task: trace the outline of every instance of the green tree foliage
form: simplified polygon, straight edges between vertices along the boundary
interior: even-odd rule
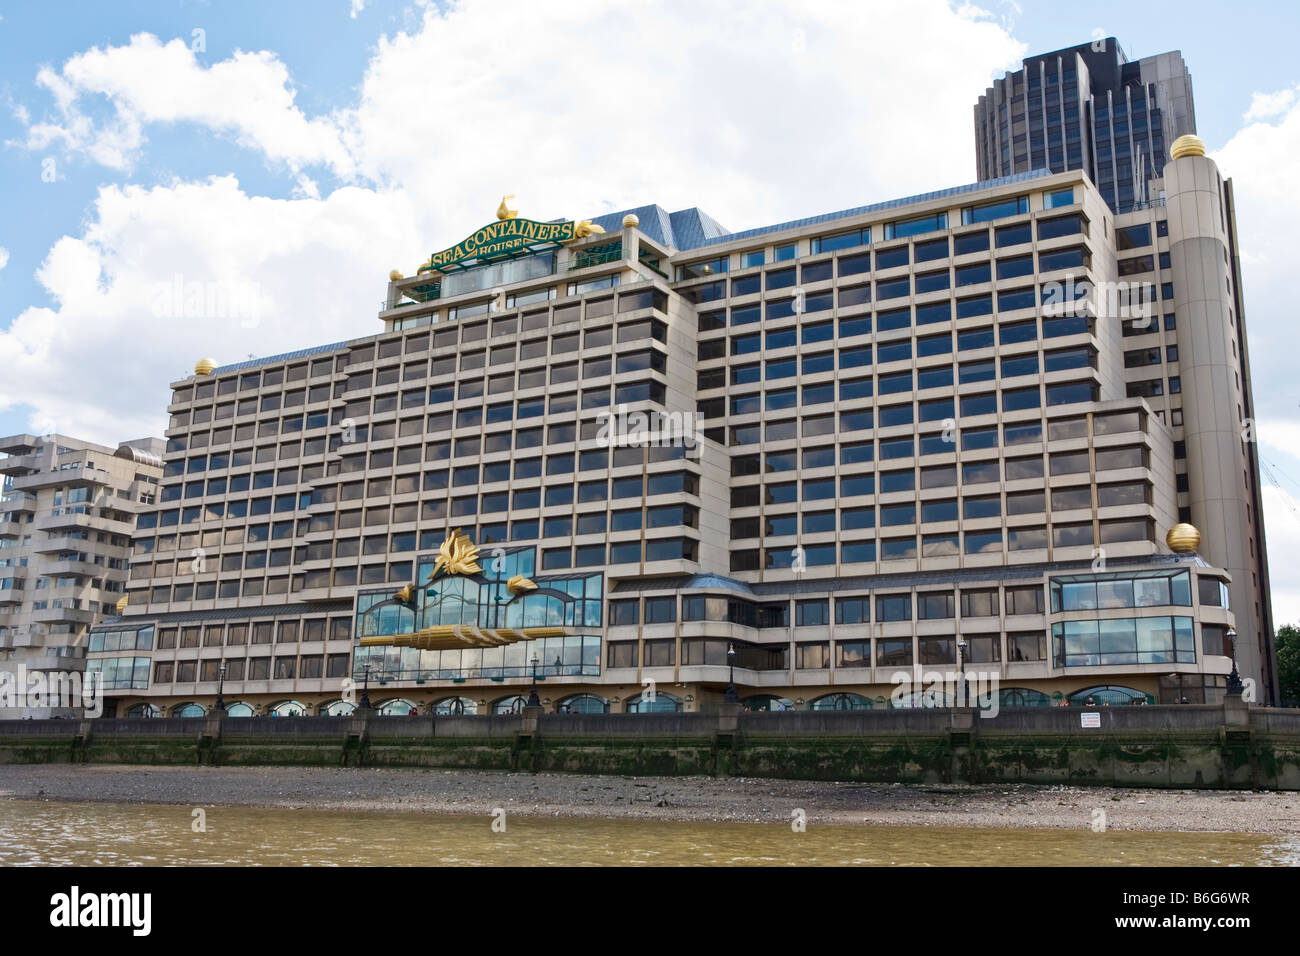
[[[1276,636],[1276,658],[1281,701],[1282,706],[1300,707],[1300,628],[1295,625],[1285,625],[1278,629]]]

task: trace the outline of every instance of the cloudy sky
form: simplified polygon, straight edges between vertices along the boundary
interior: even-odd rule
[[[1120,2],[1062,5],[1050,0],[986,0],[983,6],[927,0],[601,2],[338,0],[260,2],[19,3],[0,1],[0,435],[58,430],[107,443],[162,432],[169,381],[185,376],[202,355],[224,363],[373,333],[389,269],[406,271],[490,218],[504,192],[531,218],[584,217],[653,201],[670,208],[699,205],[733,231],[969,182],[975,178],[971,105],[990,79],[1032,54],[1115,34],[1132,58],[1180,48],[1193,74],[1199,133],[1237,189],[1257,409],[1276,614],[1280,622],[1300,620],[1300,390],[1289,288],[1300,212],[1300,70],[1291,48],[1300,20],[1294,3],[1220,5],[1194,0],[1177,6]]]

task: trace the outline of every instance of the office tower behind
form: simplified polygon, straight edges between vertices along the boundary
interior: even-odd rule
[[[1035,169],[1050,169],[1053,173],[1083,168],[1114,212],[1126,212],[1157,197],[1148,194],[1148,181],[1162,176],[1170,145],[1181,135],[1196,133],[1191,77],[1179,51],[1170,51],[1130,62],[1114,37],[1024,59],[1022,70],[1007,74],[984,92],[974,108],[978,178],[987,179]]]

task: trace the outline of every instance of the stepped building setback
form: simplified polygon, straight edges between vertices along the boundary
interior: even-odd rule
[[[495,224],[389,278],[378,334],[238,364],[200,363],[195,376],[174,383],[159,497],[137,520],[124,613],[94,629],[87,667],[104,673],[112,713],[199,715],[221,700],[230,715],[343,713],[364,701],[387,713],[479,713],[518,709],[534,689],[547,710],[634,712],[715,709],[730,689],[750,708],[854,708],[950,704],[959,674],[987,682],[1002,706],[1219,700],[1234,659],[1253,696],[1266,703],[1276,695],[1256,451],[1246,436],[1252,408],[1231,189],[1195,138],[1181,139],[1151,190],[1164,198],[1117,216],[1083,169],[1024,173],[733,234],[698,209],[638,208],[540,230],[503,201]]]

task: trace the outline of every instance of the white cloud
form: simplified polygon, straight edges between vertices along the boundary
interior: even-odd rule
[[[770,4],[759,17],[747,5],[676,2],[652,7],[629,0],[564,8],[522,0],[467,0],[444,11],[426,6],[417,27],[380,41],[351,109],[309,118],[296,106],[289,72],[273,53],[241,53],[205,68],[182,42],[137,35],[125,46],[91,49],[39,74],[38,82],[52,99],[55,121],[28,127],[29,145],[59,144],[119,169],[145,154],[150,123],[192,122],[235,135],[241,144],[290,166],[295,182],[289,201],[250,196],[228,175],[201,182],[102,188],[80,234],[64,236],[50,249],[37,275],[56,304],[25,310],[0,335],[0,409],[29,405],[33,420],[57,420],[63,429],[108,441],[162,430],[168,382],[186,374],[200,355],[225,363],[372,333],[389,269],[407,269],[490,218],[502,193],[514,192],[524,216],[589,216],[631,204],[699,205],[735,230],[972,181],[971,105],[994,71],[1014,61],[1024,49],[983,13],[933,0],[914,4],[833,2],[806,9],[794,0]],[[247,293],[261,308],[260,326],[249,330],[236,314],[184,319],[153,314],[180,276],[182,285]],[[115,113],[106,122],[87,104],[106,96]],[[318,184],[350,177],[353,184],[329,191]]]
[[[970,106],[993,72],[1015,61],[1025,49],[985,12],[966,4],[955,10],[942,0],[905,4],[837,0],[806,9],[798,0],[779,0],[761,11],[743,3],[646,5],[627,0],[566,9],[525,0],[468,0],[443,10],[427,4],[417,29],[381,39],[355,108],[309,118],[298,109],[287,68],[272,52],[242,53],[204,68],[183,41],[136,34],[126,46],[91,49],[37,75],[52,100],[56,118],[26,123],[28,148],[63,147],[113,169],[130,169],[142,152],[148,124],[189,122],[234,135],[240,143],[292,168],[322,167],[341,180],[398,185],[455,230],[475,226],[494,195],[513,190],[535,215],[588,214],[651,200],[675,207],[700,204],[735,229],[973,180]],[[94,108],[101,96],[113,105],[111,117]],[[544,44],[517,40],[545,36]]]
[[[351,0],[349,17],[353,19],[357,18],[359,14],[363,11],[366,5],[366,0]]]
[[[1235,197],[1243,267],[1242,281],[1257,418],[1272,422],[1275,428],[1300,425],[1300,378],[1294,375],[1293,350],[1286,346],[1295,339],[1294,244],[1294,224],[1300,216],[1300,193],[1278,186],[1300,177],[1300,101],[1292,101],[1284,112],[1275,116],[1273,122],[1255,122],[1244,125],[1214,157],[1224,178],[1231,178]]]
[[[1293,88],[1269,93],[1255,92],[1252,97],[1252,102],[1243,118],[1247,122],[1262,120],[1280,115],[1288,111],[1295,102],[1298,90]]]
[[[502,193],[515,193],[525,216],[586,215],[656,201],[672,209],[697,204],[736,230],[974,180],[971,108],[993,72],[1024,52],[997,23],[969,7],[955,12],[945,3],[836,2],[813,5],[787,0],[757,9],[742,3],[648,5],[628,2],[563,7],[524,0],[496,0],[425,10],[419,30],[382,39],[367,72],[349,138],[359,168],[377,180],[397,182],[437,210],[453,236],[476,226]]]
[[[1296,513],[1300,508],[1295,496],[1271,486],[1264,486],[1263,492],[1274,625],[1279,627],[1285,624],[1300,624],[1300,519]]]
[[[1231,178],[1234,191],[1243,264],[1242,282],[1261,454],[1294,479],[1300,476],[1300,459],[1294,450],[1300,446],[1300,381],[1294,373],[1295,310],[1294,275],[1294,223],[1300,215],[1300,194],[1279,185],[1294,182],[1300,175],[1300,100],[1293,89],[1256,95],[1244,125],[1214,157],[1224,178]],[[1292,511],[1300,494],[1293,487],[1285,494],[1277,488],[1265,487],[1263,491],[1275,624],[1300,621],[1300,522]]]
[[[114,169],[131,169],[142,148],[146,124],[190,122],[233,135],[241,145],[259,150],[295,169],[308,165],[326,165],[343,177],[351,173],[351,162],[341,142],[339,126],[333,117],[307,118],[294,103],[296,94],[284,64],[270,52],[237,52],[228,59],[204,68],[180,38],[164,43],[151,34],[137,34],[124,46],[92,49],[69,58],[60,71],[47,66],[39,71],[36,83],[53,97],[57,119],[27,124],[27,148],[44,149],[54,146],[86,154],[91,160]],[[99,119],[85,105],[103,96],[113,107],[111,118]]]
[[[3,270],[7,265],[11,254],[4,247],[0,247],[0,270]]]
[[[207,181],[150,188],[109,186],[101,189],[84,235],[59,239],[36,274],[56,302],[54,308],[27,308],[0,336],[0,409],[30,404],[33,420],[57,421],[63,430],[108,442],[162,431],[169,382],[189,375],[197,358],[210,356],[223,364],[372,333],[389,267],[418,242],[401,195],[347,187],[336,190],[325,199],[273,200],[244,194],[232,176]]]

